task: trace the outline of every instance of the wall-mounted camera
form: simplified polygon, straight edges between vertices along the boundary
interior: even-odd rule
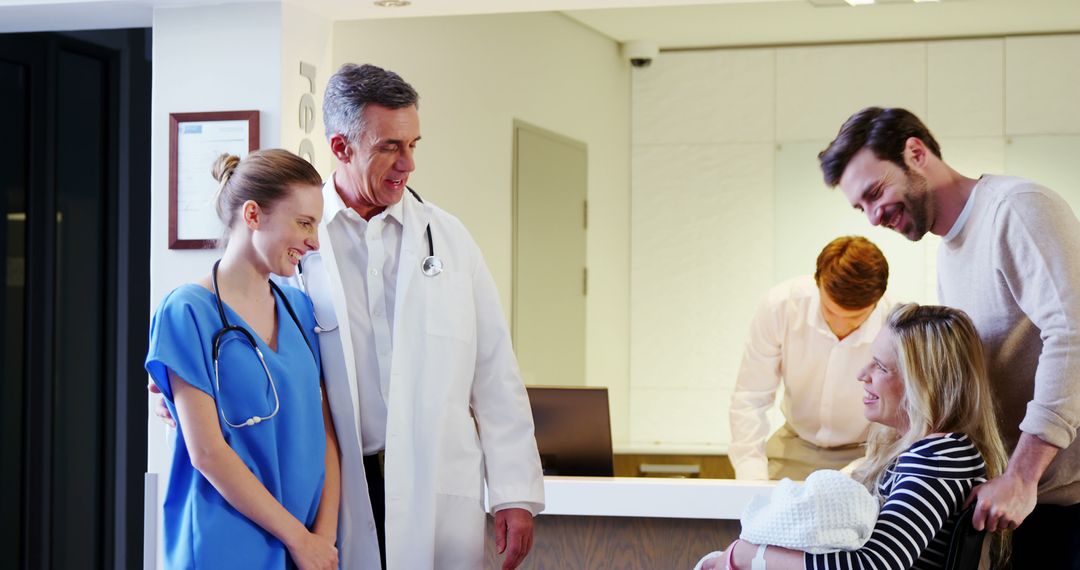
[[[635,40],[623,43],[621,49],[622,54],[624,58],[629,60],[634,67],[641,68],[648,67],[658,55],[659,49],[657,45],[653,42],[645,40]]]

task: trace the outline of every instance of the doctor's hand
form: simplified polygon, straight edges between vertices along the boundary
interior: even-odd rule
[[[531,549],[533,542],[533,516],[528,510],[520,508],[508,508],[495,512],[495,532],[497,553],[502,554],[506,551],[502,570],[513,570],[521,564]]]
[[[309,532],[305,532],[286,544],[292,559],[300,570],[336,570],[339,564],[338,551],[332,542],[325,537]]]
[[[153,408],[153,413],[162,420],[161,421],[170,427],[175,428],[177,424],[171,415],[164,402],[164,397],[160,396],[161,392],[158,386],[153,381],[149,381],[147,388],[149,393],[160,395],[156,399]]]

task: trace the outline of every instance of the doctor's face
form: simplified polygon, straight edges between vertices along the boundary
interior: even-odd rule
[[[356,141],[347,141],[340,135],[331,136],[331,148],[340,164],[335,179],[337,190],[345,204],[357,211],[364,219],[368,219],[401,200],[410,174],[415,167],[413,154],[420,137],[419,119],[416,106],[393,109],[369,103],[363,110],[364,128]]]
[[[869,148],[864,148],[855,154],[842,174],[839,184],[840,189],[852,207],[864,213],[872,225],[890,228],[912,241],[919,241],[932,227],[933,208],[929,183],[924,176],[912,169],[905,170],[895,163],[877,158]]]
[[[908,429],[908,417],[905,408],[905,385],[899,367],[895,333],[889,328],[883,327],[871,347],[871,360],[859,373],[858,380],[864,383],[864,416],[870,421],[885,425],[903,432]]]

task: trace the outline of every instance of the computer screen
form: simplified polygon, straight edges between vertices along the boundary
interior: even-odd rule
[[[580,476],[613,476],[613,463],[610,419],[607,388],[581,387],[543,387],[531,386],[527,389],[533,413],[536,438],[545,475]]]

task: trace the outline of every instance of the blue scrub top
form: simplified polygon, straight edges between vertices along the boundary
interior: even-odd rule
[[[276,294],[278,351],[272,351],[232,309],[225,305],[227,320],[250,331],[263,354],[278,393],[280,409],[274,418],[249,427],[231,428],[217,415],[224,439],[276,499],[310,529],[314,522],[324,481],[326,444],[320,393],[320,364],[306,344],[304,337],[318,356],[312,305],[307,295],[287,285],[283,289],[304,331],[299,330]],[[180,378],[214,398],[232,423],[238,424],[253,416],[268,416],[274,408],[274,394],[255,352],[239,333],[231,332],[221,342],[219,355],[220,395],[213,384],[212,338],[222,327],[213,292],[190,283],[177,288],[164,299],[152,319],[146,369],[163,394],[170,413],[178,419],[167,371],[171,370]],[[295,567],[283,543],[235,510],[191,463],[182,429],[178,425],[164,505],[164,547],[166,568],[253,568],[266,569]]]

